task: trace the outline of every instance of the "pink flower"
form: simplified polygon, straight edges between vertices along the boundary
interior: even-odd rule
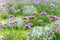
[[[25,23],[28,23],[29,21],[29,20],[28,16],[26,16],[23,18]]]
[[[59,20],[59,17],[55,16],[50,16],[51,19],[55,20]]]
[[[36,12],[33,12],[33,14],[36,14]]]
[[[35,4],[37,5],[40,4],[40,0],[35,0],[34,3]]]
[[[50,5],[51,7],[55,7],[55,6],[52,2]]]
[[[32,27],[28,25],[25,25],[26,30],[27,29],[30,29]]]
[[[11,25],[15,24],[15,22],[13,21],[11,21],[10,24]]]
[[[13,15],[9,15],[9,18],[13,18],[14,16]]]
[[[52,2],[55,2],[55,0],[52,0]]]
[[[41,12],[40,15],[42,16],[44,16],[48,13],[44,12]]]
[[[43,20],[39,20],[36,22],[41,23],[43,22]]]
[[[56,27],[60,27],[60,24],[56,23],[58,24],[55,24]]]
[[[24,20],[25,23],[29,23],[29,21],[28,20]]]
[[[56,32],[60,32],[60,30],[56,30]]]
[[[18,22],[18,20],[13,21],[17,24]]]
[[[27,16],[22,19],[27,20],[28,20],[28,17]]]
[[[4,5],[5,8],[9,8],[9,5],[7,4]]]
[[[12,11],[15,13],[20,12],[20,9],[16,10],[16,9]]]
[[[0,0],[0,2],[4,2],[6,0]]]
[[[20,9],[17,9],[16,11],[15,6],[12,6],[10,9],[15,13],[20,12]]]
[[[15,6],[13,6],[9,9],[15,13],[17,12],[17,9],[16,11]]]
[[[8,26],[9,25],[5,23],[4,26]]]
[[[34,24],[30,23],[27,23],[27,25],[32,26]]]
[[[29,19],[34,19],[34,16],[29,16]]]

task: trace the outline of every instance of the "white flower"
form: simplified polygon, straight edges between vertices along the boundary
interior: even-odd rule
[[[49,30],[51,29],[47,26],[43,28],[45,29],[43,30]]]

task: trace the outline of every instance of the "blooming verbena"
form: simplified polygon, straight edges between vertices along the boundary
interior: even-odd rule
[[[18,22],[18,20],[14,21],[16,20],[12,21],[11,20],[9,24],[11,25],[19,23]]]
[[[34,0],[33,3],[37,5],[40,4],[40,0]]]
[[[56,27],[60,27],[60,24],[58,23],[55,24]]]
[[[34,24],[30,23],[27,23],[27,25],[32,26]]]
[[[11,11],[15,13],[20,12],[20,9],[16,9],[15,6],[13,6],[9,8],[11,9],[9,10],[13,10]]]
[[[26,16],[22,19],[27,20],[28,20],[28,16]]]
[[[55,23],[56,29],[57,27],[56,32],[60,32],[60,23]]]
[[[48,38],[48,40],[51,38],[52,39],[54,36],[52,34],[55,34],[53,33],[52,28],[49,27],[48,26],[45,26],[45,27],[39,27],[39,26],[33,28],[32,31],[29,32],[30,33],[30,37],[28,37],[28,40],[29,40],[29,38],[33,39],[33,40],[37,39],[38,40],[41,38],[42,40],[47,40],[46,38]],[[29,35],[28,35],[29,36]],[[50,36],[49,35],[50,35]],[[49,37],[48,37],[49,36]],[[32,38],[31,37],[32,37]]]
[[[4,2],[6,0],[0,0],[0,2]]]
[[[51,26],[51,29],[52,27],[55,32],[60,32],[60,20],[57,20],[49,26]]]
[[[33,12],[32,14],[37,14],[37,12]]]
[[[34,19],[36,17],[32,16],[28,16],[29,19]]]
[[[14,18],[14,20],[12,20],[9,22],[9,25],[11,24],[11,25],[16,24],[18,27],[23,25],[23,19],[19,17]],[[13,18],[12,19],[13,19]]]
[[[55,31],[60,33],[60,29],[58,30]]]
[[[40,15],[43,16],[47,15],[47,13],[45,12],[41,12]]]
[[[4,6],[5,8],[9,8],[9,4],[5,4]]]
[[[59,20],[60,18],[57,16],[52,16],[51,14],[50,18],[54,20]]]
[[[12,25],[16,23],[14,21],[9,21],[11,22],[8,24]]]
[[[10,17],[8,21],[6,21],[6,20],[1,22],[0,24],[0,28],[5,27],[10,27],[14,25],[17,25],[17,27],[23,26],[23,19],[22,19],[19,17],[15,18],[11,18],[10,20]]]
[[[14,18],[14,16],[13,15],[9,15],[9,18]]]
[[[33,25],[33,24],[29,22],[27,23],[22,27],[25,29],[30,29]]]
[[[27,17],[26,15],[23,19],[25,23],[28,23],[29,21],[28,15]]]
[[[29,19],[34,19],[36,17],[32,16],[26,16],[23,18],[25,23],[28,23],[29,21]]]
[[[39,23],[43,23],[43,20],[39,19],[41,20],[36,21]]]
[[[55,7],[55,4],[51,3],[50,5],[51,7]]]
[[[52,0],[50,1],[55,2],[57,0]]]
[[[4,23],[3,26],[7,27],[9,25],[6,23]]]
[[[30,21],[28,20],[24,20],[25,23],[28,23]]]
[[[8,24],[4,22],[0,22],[0,29],[1,31],[3,26],[6,27],[8,26]]]

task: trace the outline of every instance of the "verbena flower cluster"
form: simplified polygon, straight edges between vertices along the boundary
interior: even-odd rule
[[[0,39],[3,40],[60,40],[60,5],[59,7],[60,4],[54,0],[51,0],[50,2],[47,0],[0,0],[0,4],[1,2],[0,7],[0,29],[3,34],[2,35],[1,37],[0,35]]]

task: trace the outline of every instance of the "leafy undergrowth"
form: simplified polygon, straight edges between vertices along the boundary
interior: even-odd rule
[[[18,30],[14,29],[5,29],[1,31],[0,32],[1,32],[0,35],[1,35],[0,38],[1,36],[6,37],[2,39],[4,40],[25,40],[26,39],[27,31],[28,30],[21,30],[23,29],[20,30],[16,29]]]

